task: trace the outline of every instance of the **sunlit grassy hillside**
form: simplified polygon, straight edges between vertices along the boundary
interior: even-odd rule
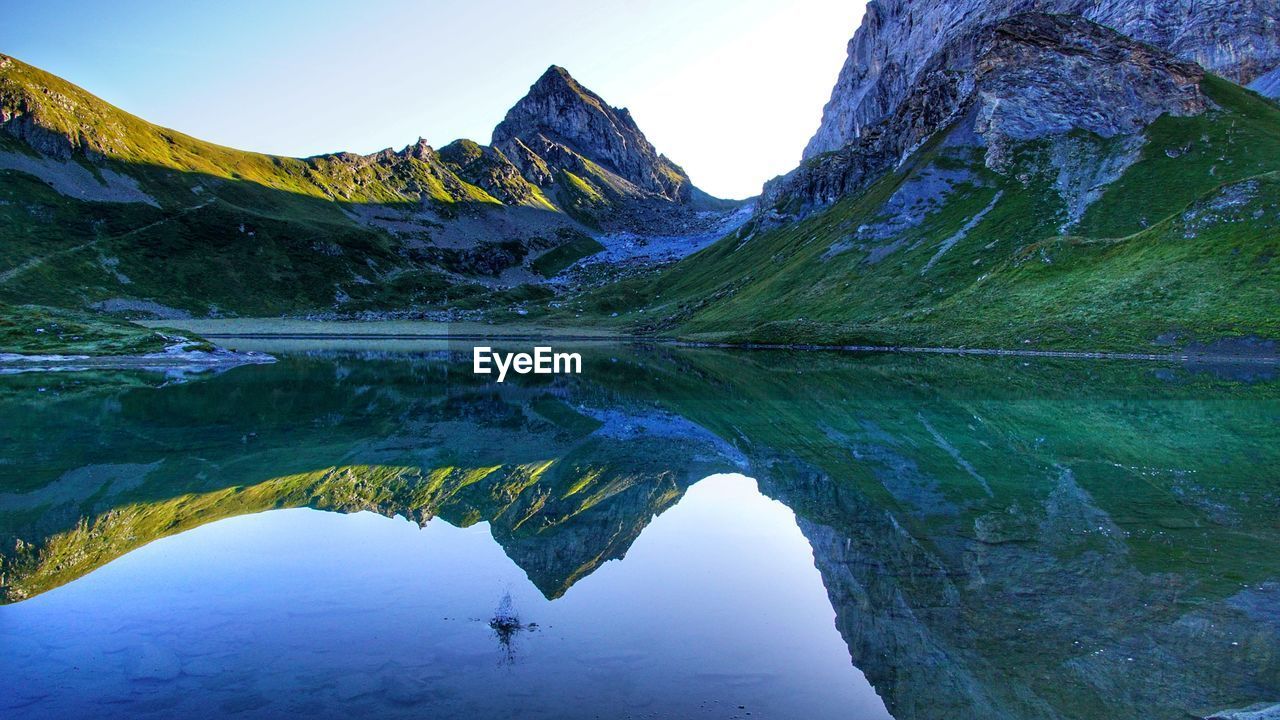
[[[937,138],[890,176],[868,189],[796,224],[751,224],[655,278],[606,288],[583,299],[582,310],[610,316],[640,330],[700,340],[838,344],[865,343],[1135,350],[1245,337],[1280,339],[1280,287],[1276,259],[1280,244],[1280,108],[1226,81],[1209,77],[1203,87],[1219,108],[1199,117],[1163,117],[1150,127],[1134,161],[1115,182],[1091,184],[1090,174],[1108,159],[1136,149],[1083,133],[1058,141],[1024,144],[1012,169],[1000,174],[987,169],[978,148],[950,146]],[[1069,205],[1063,196],[1078,198],[1095,191],[1096,201]]]

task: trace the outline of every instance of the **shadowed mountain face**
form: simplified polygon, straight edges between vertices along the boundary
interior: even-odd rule
[[[848,650],[896,718],[1178,718],[1270,701],[1280,690],[1280,528],[1275,525],[1280,495],[1268,469],[1280,461],[1275,382],[1239,369],[990,360],[606,348],[586,353],[583,376],[494,387],[475,384],[456,358],[319,354],[167,385],[145,374],[0,377],[0,411],[7,420],[0,431],[0,527],[5,597],[11,602],[49,591],[152,539],[234,515],[286,507],[399,515],[423,524],[435,516],[460,526],[486,520],[495,539],[546,597],[559,597],[609,559],[622,558],[653,517],[677,504],[688,486],[709,473],[735,471],[757,478],[761,492],[790,506],[809,541]]]

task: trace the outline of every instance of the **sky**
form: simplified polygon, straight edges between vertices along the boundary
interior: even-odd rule
[[[627,107],[656,148],[686,169],[695,184],[718,197],[754,196],[765,180],[794,168],[816,129],[866,0],[572,0],[443,2],[438,0],[288,0],[199,3],[123,0],[99,2],[0,0],[0,50],[62,77],[147,120],[211,141],[242,149],[299,157],[341,150],[368,153],[388,147],[401,148],[424,136],[436,148],[463,137],[487,143],[493,128],[549,64],[559,64],[612,105]]]

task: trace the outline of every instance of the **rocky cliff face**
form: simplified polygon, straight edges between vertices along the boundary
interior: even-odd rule
[[[650,194],[676,201],[688,201],[693,187],[683,170],[657,152],[641,131],[627,109],[610,107],[603,99],[578,83],[563,67],[551,66],[531,87],[528,94],[513,106],[493,133],[493,144],[504,151],[532,178],[548,183],[555,168],[563,167],[572,172],[582,170],[585,161],[599,165],[633,187],[624,189],[634,194]]]
[[[1154,45],[1244,85],[1280,65],[1280,0],[958,0],[950,2],[923,3],[910,0],[874,0],[868,4],[863,23],[849,43],[847,59],[823,115],[821,126],[804,151],[805,159],[844,147],[894,112],[909,99],[911,89],[919,83],[932,59],[947,45],[981,27],[1020,13],[1032,11],[1081,15],[1140,41]]]
[[[1077,16],[1025,13],[959,35],[938,49],[918,73],[915,82],[885,118],[861,130],[853,140],[839,150],[814,157],[791,174],[767,184],[760,206],[793,212],[831,202],[858,191],[900,163],[936,133],[955,124],[957,128],[946,142],[985,148],[986,166],[1001,171],[1007,164],[1012,148],[1020,142],[1082,130],[1106,138],[1137,133],[1161,115],[1187,116],[1201,113],[1209,106],[1198,85],[1204,72],[1197,66]]]

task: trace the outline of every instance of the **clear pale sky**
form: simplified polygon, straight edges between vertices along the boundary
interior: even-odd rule
[[[368,153],[387,147],[400,148],[423,136],[437,148],[461,136],[488,143],[492,128],[549,64],[559,64],[613,105],[628,107],[652,143],[687,170],[696,185],[723,198],[755,195],[764,180],[793,168],[818,122],[866,0],[572,0],[448,2],[437,0],[332,0],[198,3],[133,0],[94,2],[0,0],[0,50],[65,78],[143,118],[213,142],[249,150],[297,156],[340,150]]]

